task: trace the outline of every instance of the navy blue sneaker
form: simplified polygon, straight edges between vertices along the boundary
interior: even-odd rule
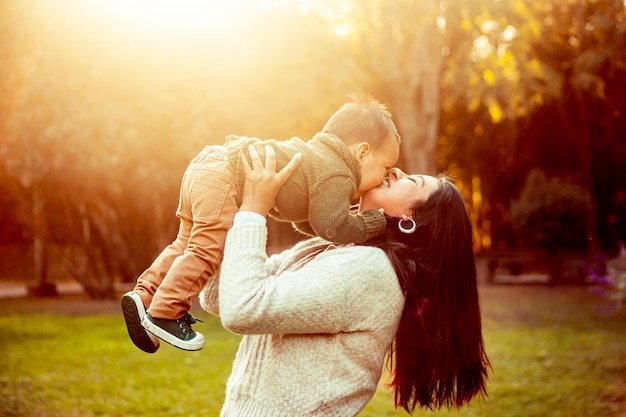
[[[156,318],[147,313],[142,321],[142,325],[150,333],[164,341],[184,350],[195,351],[204,348],[204,339],[203,335],[194,331],[191,326],[197,322],[201,322],[201,320],[194,318],[191,314],[187,313],[179,319],[175,320]]]

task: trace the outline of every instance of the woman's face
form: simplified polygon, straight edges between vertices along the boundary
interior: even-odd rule
[[[437,178],[426,175],[408,175],[397,168],[392,168],[387,178],[378,186],[368,191],[361,197],[359,210],[364,211],[370,209],[383,209],[386,215],[401,218],[402,216],[413,217],[412,208],[419,203],[425,202],[433,191],[437,190],[440,186],[440,182]]]

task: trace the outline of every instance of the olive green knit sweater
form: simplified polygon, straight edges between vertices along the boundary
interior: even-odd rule
[[[269,215],[280,221],[291,222],[299,232],[312,236],[318,236],[336,243],[360,243],[383,232],[386,226],[384,215],[377,210],[368,210],[358,214],[351,213],[352,200],[357,191],[361,176],[357,162],[343,141],[331,134],[319,133],[307,142],[295,137],[285,141],[266,140],[228,135],[226,145],[232,166],[237,177],[238,195],[239,206],[245,175],[242,165],[242,149],[246,149],[248,145],[253,145],[263,161],[265,157],[265,145],[270,145],[275,149],[277,169],[284,167],[297,151],[302,153],[302,159],[298,168],[282,187],[276,198],[276,207]]]

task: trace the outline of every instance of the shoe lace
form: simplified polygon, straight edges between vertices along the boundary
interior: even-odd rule
[[[197,322],[204,322],[201,320],[196,318],[189,313],[188,313],[176,321],[178,324],[181,330],[183,335],[186,334],[193,333],[191,326]]]
[[[191,326],[197,322],[199,322],[203,323],[203,320],[196,318],[192,315],[189,313],[188,313],[181,319]]]

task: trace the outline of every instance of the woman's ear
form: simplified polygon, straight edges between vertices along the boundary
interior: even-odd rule
[[[369,143],[365,142],[360,142],[356,147],[355,157],[358,163],[360,164],[364,157],[370,152],[371,148]]]

